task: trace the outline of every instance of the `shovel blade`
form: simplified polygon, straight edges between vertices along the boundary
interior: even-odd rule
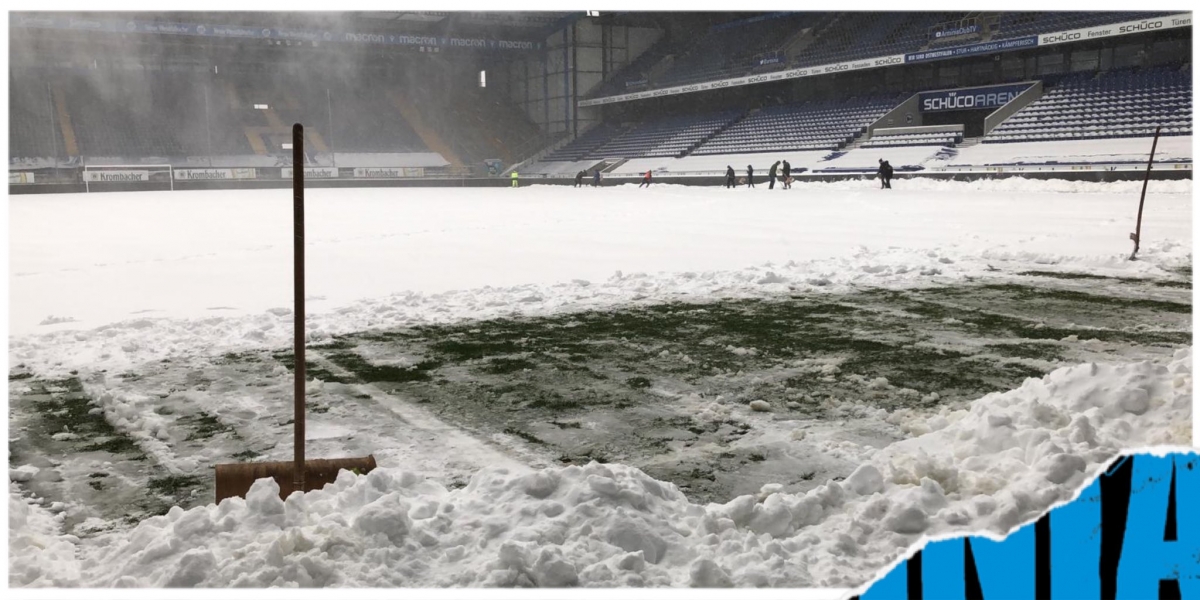
[[[216,502],[220,503],[224,498],[235,497],[244,497],[256,480],[264,478],[273,478],[279,486],[281,499],[286,499],[294,490],[294,463],[290,461],[219,464],[215,466],[216,490]],[[328,459],[311,459],[305,461],[305,492],[319,489],[336,480],[339,471],[344,470],[365,474],[373,470],[377,465],[373,454],[363,457]]]

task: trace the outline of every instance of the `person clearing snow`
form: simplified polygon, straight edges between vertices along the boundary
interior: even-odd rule
[[[642,181],[638,188],[640,188],[644,186],[647,187],[651,184],[652,174],[650,170],[647,170],[643,177]]]
[[[511,188],[515,188],[519,187],[518,178],[518,172],[514,170],[510,173],[511,181]]]

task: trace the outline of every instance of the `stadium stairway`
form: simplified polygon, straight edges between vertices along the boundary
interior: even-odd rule
[[[725,123],[717,129],[690,146],[675,158],[682,158],[688,156],[694,151],[713,138],[743,120],[752,116],[760,110],[756,108],[741,116]]]
[[[52,89],[56,113],[63,139],[67,156],[79,156],[79,147],[70,115],[67,109],[67,103],[64,93],[59,85],[55,84]]]
[[[439,154],[449,162],[451,166],[461,168],[464,164],[458,155],[440,135],[430,127],[402,91],[392,89],[387,94],[388,98],[428,148],[435,153]]]
[[[955,144],[955,147],[960,150],[966,148],[979,144],[984,137],[980,136],[979,137],[963,138],[962,141]]]

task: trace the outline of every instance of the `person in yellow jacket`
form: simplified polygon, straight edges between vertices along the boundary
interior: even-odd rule
[[[514,170],[510,173],[511,179],[511,187],[515,188],[519,187],[518,180],[518,172]]]

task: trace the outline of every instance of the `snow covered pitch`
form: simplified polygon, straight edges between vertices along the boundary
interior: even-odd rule
[[[283,503],[263,481],[247,499],[210,505],[212,463],[290,457],[291,199],[288,190],[11,197],[10,480],[10,582],[15,585],[399,585],[753,585],[842,587],[860,584],[923,535],[983,528],[1000,534],[1067,497],[1120,448],[1191,441],[1191,182],[1150,182],[1140,261],[1126,261],[1140,183],[1090,184],[1009,179],[979,182],[898,181],[885,193],[872,181],[797,184],[790,191],[681,187],[310,190],[308,217],[310,456],[376,453],[380,470]]]

